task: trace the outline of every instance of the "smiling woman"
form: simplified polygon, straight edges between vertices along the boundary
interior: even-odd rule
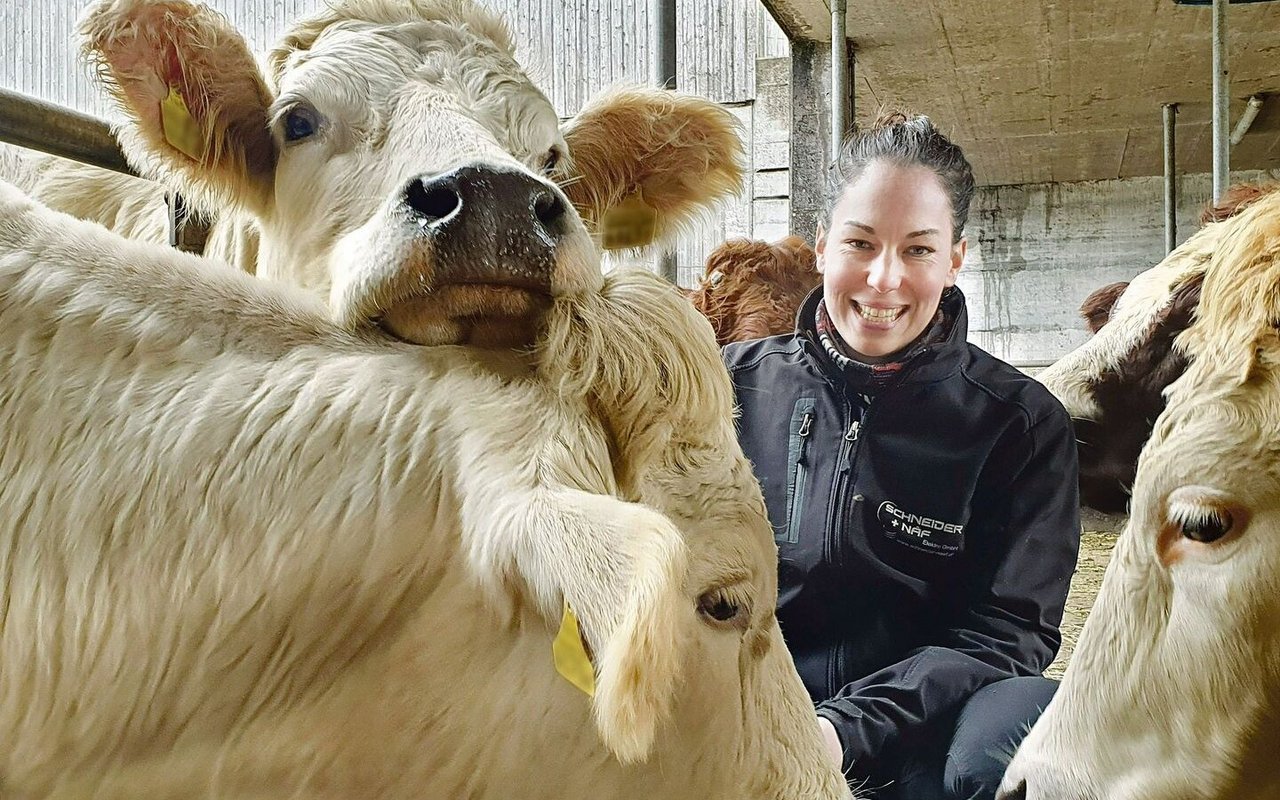
[[[1057,686],[1040,675],[1060,645],[1059,627],[1079,541],[1075,442],[1065,410],[1042,386],[966,341],[965,298],[954,284],[966,252],[964,229],[975,182],[964,154],[925,118],[893,113],[850,140],[832,172],[829,203],[817,236],[817,265],[824,281],[802,305],[796,332],[725,348],[741,411],[739,438],[761,482],[780,553],[778,618],[819,716],[833,759],[879,798],[992,798],[1004,767],[999,754],[1013,746]]]

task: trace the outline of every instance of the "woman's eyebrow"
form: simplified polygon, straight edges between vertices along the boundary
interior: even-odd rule
[[[846,227],[856,227],[874,236],[876,232],[874,228],[864,223],[851,219],[843,221],[842,225]],[[908,234],[906,238],[913,238],[939,234],[941,230],[934,228],[928,228],[915,231]]]

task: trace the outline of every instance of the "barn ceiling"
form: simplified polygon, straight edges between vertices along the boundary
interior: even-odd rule
[[[1181,172],[1211,172],[1211,8],[1155,0],[848,0],[847,32],[856,50],[855,113],[860,125],[870,121],[880,103],[897,103],[930,115],[955,137],[970,156],[981,184],[1001,184],[1087,180],[1162,174],[1162,103],[1178,103],[1177,164]],[[1231,119],[1234,126],[1250,95],[1271,93],[1249,132],[1231,154],[1231,169],[1280,169],[1280,1],[1230,4],[1228,12]],[[830,41],[830,11],[825,0],[762,0],[790,36]]]

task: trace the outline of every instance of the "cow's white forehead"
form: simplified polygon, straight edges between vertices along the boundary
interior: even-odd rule
[[[382,3],[365,1],[345,4],[298,25],[273,52],[270,59],[279,92],[276,112],[302,97],[339,111],[346,120],[375,130],[407,87],[438,90],[488,129],[508,151],[521,160],[562,141],[554,108],[514,59],[508,33],[499,18],[467,2]]]

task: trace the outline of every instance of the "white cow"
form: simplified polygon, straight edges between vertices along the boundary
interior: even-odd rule
[[[1220,243],[1206,270],[1197,319],[1178,341],[1191,361],[1185,373],[1168,388],[1168,403],[1139,459],[1130,520],[1118,543],[1100,593],[1059,692],[1016,755],[1005,777],[1005,797],[1034,800],[1260,800],[1280,797],[1280,503],[1280,194],[1273,193],[1222,226]]]
[[[405,295],[384,309],[378,321],[404,338],[424,343],[505,339],[503,331],[527,329],[527,317],[545,304],[545,247],[559,236],[566,198],[594,234],[618,205],[651,209],[655,239],[668,240],[716,201],[740,189],[742,148],[733,116],[710,101],[656,89],[617,89],[598,98],[561,129],[552,107],[515,62],[508,31],[488,10],[463,0],[345,0],[290,28],[265,59],[269,73],[263,76],[240,35],[213,11],[185,2],[100,2],[80,21],[84,49],[106,87],[118,97],[128,120],[118,132],[129,159],[142,174],[180,190],[198,207],[254,220],[261,232],[261,247],[251,261],[225,247],[213,252],[263,276],[319,290],[345,325],[366,320],[373,294]],[[97,208],[80,209],[69,187],[87,179],[76,173],[37,197],[69,213],[113,225]],[[477,272],[465,275],[436,274],[432,261],[453,260],[460,250]],[[541,233],[517,240],[494,235],[516,224]],[[161,210],[159,191],[151,189],[150,206]],[[417,242],[414,253],[401,248],[403,237]],[[350,273],[353,258],[364,266],[360,275]]]
[[[709,325],[670,287],[647,273],[619,273],[554,300],[537,353],[398,343],[373,330],[344,331],[310,293],[260,281],[212,261],[129,240],[45,208],[0,183],[0,598],[0,781],[6,797],[91,798],[597,798],[832,800],[849,797],[843,779],[825,758],[812,710],[775,623],[776,555],[762,500],[733,432],[730,389]],[[576,613],[595,674],[592,700],[556,673],[552,644],[567,606]]]
[[[17,147],[0,142],[0,177],[51,208],[100,224],[126,237],[162,244],[169,241],[169,213],[165,189],[156,182]],[[258,235],[256,222],[247,216],[230,213],[224,208],[219,215],[203,208],[190,210],[203,221],[211,223],[202,251],[204,255],[232,264],[249,273],[256,272]]]

